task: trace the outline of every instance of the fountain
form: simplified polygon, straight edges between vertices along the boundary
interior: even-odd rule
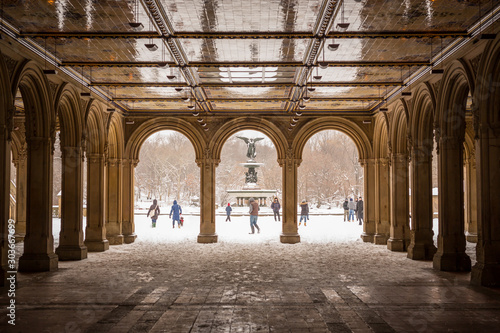
[[[258,178],[256,169],[265,164],[261,163],[257,163],[255,160],[256,155],[255,142],[265,139],[263,138],[247,138],[238,136],[238,138],[243,140],[247,145],[247,161],[240,164],[249,170],[245,174],[245,186],[240,190],[229,190],[226,192],[235,197],[237,201],[237,206],[247,206],[249,198],[253,198],[258,202],[260,206],[267,206],[267,198],[276,194],[276,190],[268,190],[262,189],[257,185]]]

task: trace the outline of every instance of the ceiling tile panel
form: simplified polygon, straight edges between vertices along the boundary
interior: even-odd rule
[[[287,32],[300,31],[312,31],[321,6],[322,1],[314,0],[284,0],[280,1],[276,0],[266,1],[252,0],[161,0],[160,1],[175,31],[216,32],[247,31],[283,31]]]

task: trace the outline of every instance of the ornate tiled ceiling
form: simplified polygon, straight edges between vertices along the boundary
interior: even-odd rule
[[[310,98],[304,111],[319,112],[370,112],[376,109],[390,93],[400,88],[418,73],[427,68],[448,50],[470,35],[470,30],[477,21],[497,7],[499,1],[481,0],[416,1],[412,0],[169,0],[91,0],[15,1],[3,0],[2,17],[16,37],[41,50],[44,56],[54,59],[58,66],[83,79],[84,87],[109,100],[126,114],[155,113],[189,113],[194,104],[212,114],[234,112],[285,113],[295,111],[305,94]],[[337,23],[349,23],[344,30]],[[138,29],[130,23],[142,23]]]

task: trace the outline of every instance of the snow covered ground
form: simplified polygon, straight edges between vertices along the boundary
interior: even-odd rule
[[[258,224],[261,229],[261,234],[249,235],[250,229],[248,211],[248,207],[233,207],[232,222],[225,222],[226,217],[222,208],[217,209],[216,222],[216,230],[219,242],[232,243],[266,243],[279,242],[279,237],[282,231],[282,222],[275,222],[271,210],[265,207],[261,208]],[[135,220],[136,233],[138,237],[137,242],[167,243],[189,241],[196,242],[200,229],[200,223],[199,208],[189,207],[183,208],[185,222],[183,228],[172,228],[172,221],[168,216],[169,209],[162,206],[162,214],[158,219],[156,228],[152,228],[150,218],[146,217],[145,211],[136,211]],[[356,222],[343,222],[342,210],[335,209],[327,210],[312,209],[307,226],[301,225],[298,231],[301,237],[301,243],[340,243],[356,241],[361,241],[360,236],[364,229]],[[60,228],[60,219],[53,218],[53,233],[56,247],[58,243]],[[435,240],[438,233],[437,218],[434,222]]]

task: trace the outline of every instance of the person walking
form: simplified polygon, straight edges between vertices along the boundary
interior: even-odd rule
[[[354,222],[354,211],[356,207],[355,203],[351,197],[350,200],[348,204],[349,214],[349,219],[348,217],[349,222]]]
[[[364,206],[363,202],[362,197],[359,197],[359,199],[357,205],[357,212],[359,219],[359,225],[362,225],[363,219],[363,212]]]
[[[354,210],[355,214],[356,221],[359,221],[358,216],[358,208],[357,206],[358,202],[358,198],[355,198],[355,206],[356,206]]]
[[[345,198],[345,200],[343,204],[344,214],[344,221],[345,223],[346,219],[348,219],[349,212],[348,203],[348,198]]]
[[[147,214],[147,217],[149,217],[149,215],[152,211],[153,212],[151,216],[152,223],[152,227],[155,228],[156,226],[156,222],[160,213],[160,210],[156,199],[154,199],[153,202],[153,204],[151,205]]]
[[[182,209],[180,205],[178,205],[176,200],[174,200],[169,216],[169,218],[172,218],[173,228],[175,228],[175,221],[179,222],[178,223],[178,228],[182,227],[181,226],[180,220],[180,216],[182,213]]]
[[[301,224],[302,220],[304,220],[304,226],[308,225],[306,224],[308,219],[309,210],[308,203],[307,204],[306,200],[302,200],[302,203],[300,204],[301,212],[301,216],[299,222],[299,227]]]
[[[279,212],[280,208],[280,204],[278,199],[276,196],[273,201],[271,205],[271,209],[273,210],[274,216],[275,221],[280,221],[280,214]]]
[[[231,218],[230,217],[232,209],[230,203],[228,203],[226,209],[225,207],[227,217],[225,221],[226,223],[227,221],[231,222]]]
[[[250,198],[249,201],[249,209],[250,219],[251,233],[248,234],[254,234],[255,232],[255,228],[257,228],[257,232],[260,233],[260,229],[258,225],[257,226],[258,215],[259,209],[260,209],[258,204],[255,200],[254,198]]]

